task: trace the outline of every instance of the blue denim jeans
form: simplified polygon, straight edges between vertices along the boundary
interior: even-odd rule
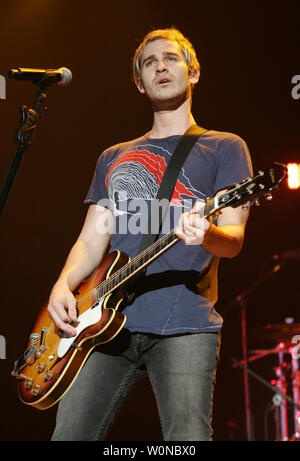
[[[203,441],[212,439],[212,412],[213,392],[220,345],[220,333],[202,333],[171,336],[160,336],[142,333],[130,333],[125,329],[111,341],[94,349],[72,386],[59,403],[57,415],[57,422],[52,441],[105,440],[106,434],[129,391],[140,378],[147,373],[156,399],[164,440],[169,441]]]

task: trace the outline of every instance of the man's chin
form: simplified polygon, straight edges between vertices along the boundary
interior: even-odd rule
[[[179,108],[189,97],[187,94],[181,95],[170,95],[165,94],[167,95],[161,95],[158,97],[154,98],[151,100],[153,107],[155,111],[168,110],[175,110]]]

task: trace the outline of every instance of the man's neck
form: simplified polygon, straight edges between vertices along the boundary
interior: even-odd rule
[[[154,110],[154,120],[152,129],[150,132],[150,136],[154,138],[163,138],[168,137],[174,135],[183,135],[187,130],[191,126],[196,123],[192,115],[190,102],[188,99],[181,105],[175,109],[158,110]]]

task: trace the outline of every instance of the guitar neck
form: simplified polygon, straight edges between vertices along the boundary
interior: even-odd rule
[[[131,278],[136,275],[162,254],[179,241],[174,228],[139,254],[117,271],[111,275],[108,279],[102,282],[97,288],[98,299],[99,299],[106,295]],[[208,200],[203,210],[203,217],[207,218],[216,212],[216,207],[217,199],[213,198]]]

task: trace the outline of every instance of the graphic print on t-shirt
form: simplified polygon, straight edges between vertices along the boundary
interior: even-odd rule
[[[179,242],[148,265],[144,281],[139,280],[138,292],[132,303],[122,311],[127,317],[126,327],[129,331],[150,333],[164,335],[219,331],[222,324],[222,318],[215,312],[214,305],[217,300],[217,265],[210,254],[201,246],[187,245]],[[162,139],[151,139],[147,134],[136,139],[115,145],[103,152],[98,159],[95,173],[85,203],[102,205],[114,211],[114,228],[111,239],[111,251],[117,250],[126,253],[133,259],[137,254],[141,240],[148,223],[148,216],[156,210],[155,198],[167,164],[181,136],[172,136]],[[207,197],[213,197],[217,191],[253,175],[251,161],[246,143],[234,134],[210,130],[197,141],[184,164],[177,182],[169,214],[165,217],[160,234],[165,234],[176,226],[177,218],[196,201],[205,201]],[[185,203],[178,205],[179,201],[188,202],[185,210]]]
[[[114,204],[115,212],[117,203],[127,200],[136,199],[153,200],[156,196],[167,165],[164,155],[155,154],[154,151],[160,149],[164,151],[165,155],[170,156],[172,155],[164,149],[157,146],[150,145],[144,146],[135,146],[135,150],[129,151],[110,164],[105,180],[106,188],[107,188],[110,201]],[[185,172],[184,168],[181,169],[180,180],[177,179],[171,201],[171,205],[180,207],[183,200],[192,199],[204,200],[204,194],[192,186]]]

